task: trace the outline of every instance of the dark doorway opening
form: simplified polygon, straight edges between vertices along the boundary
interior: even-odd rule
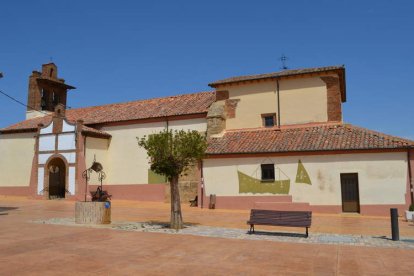
[[[341,179],[341,183],[342,205],[342,211],[345,212],[360,212],[359,191],[358,177],[358,173],[344,173],[340,175]]]
[[[48,170],[49,172],[49,199],[52,199],[65,198],[66,184],[66,166],[63,160],[59,158],[54,158],[49,164]]]

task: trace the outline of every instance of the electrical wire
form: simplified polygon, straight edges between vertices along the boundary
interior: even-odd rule
[[[15,102],[32,110],[33,110],[37,111],[46,115],[49,115],[50,113],[45,112],[41,110],[38,110],[28,105],[27,105],[13,97],[1,90],[0,89],[0,94],[4,95],[5,96]],[[66,106],[64,107],[69,109],[72,107]]]

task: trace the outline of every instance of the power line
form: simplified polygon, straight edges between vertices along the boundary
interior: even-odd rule
[[[37,111],[46,115],[49,115],[50,113],[45,112],[41,110],[38,110],[30,106],[25,104],[17,99],[4,92],[1,89],[0,92],[2,94],[13,101],[21,105],[33,110]],[[72,107],[66,106],[65,107],[69,109]]]

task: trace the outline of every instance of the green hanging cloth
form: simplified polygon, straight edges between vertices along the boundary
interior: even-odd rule
[[[243,173],[238,170],[239,188],[239,193],[246,193],[261,194],[265,193],[278,194],[289,194],[290,186],[290,179],[282,180],[276,180],[269,182],[264,182],[258,179],[256,179]]]
[[[300,159],[298,162],[298,166],[296,178],[295,182],[298,183],[303,183],[307,184],[312,185],[311,180],[304,166],[301,161]]]

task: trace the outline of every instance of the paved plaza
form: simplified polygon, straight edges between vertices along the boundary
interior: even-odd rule
[[[162,227],[169,221],[169,204],[150,202],[112,201],[112,225],[92,227],[79,226],[74,223],[74,202],[61,200],[48,201],[11,197],[0,197],[0,275],[187,275],[191,274],[204,275],[414,275],[414,224],[400,219],[400,242],[390,241],[390,218],[360,216],[355,214],[347,215],[332,215],[314,214],[309,239],[304,238],[304,229],[296,228],[258,226],[256,235],[248,235],[246,222],[250,211],[228,210],[214,210],[191,208],[183,204],[183,216],[187,227],[178,232]]]

